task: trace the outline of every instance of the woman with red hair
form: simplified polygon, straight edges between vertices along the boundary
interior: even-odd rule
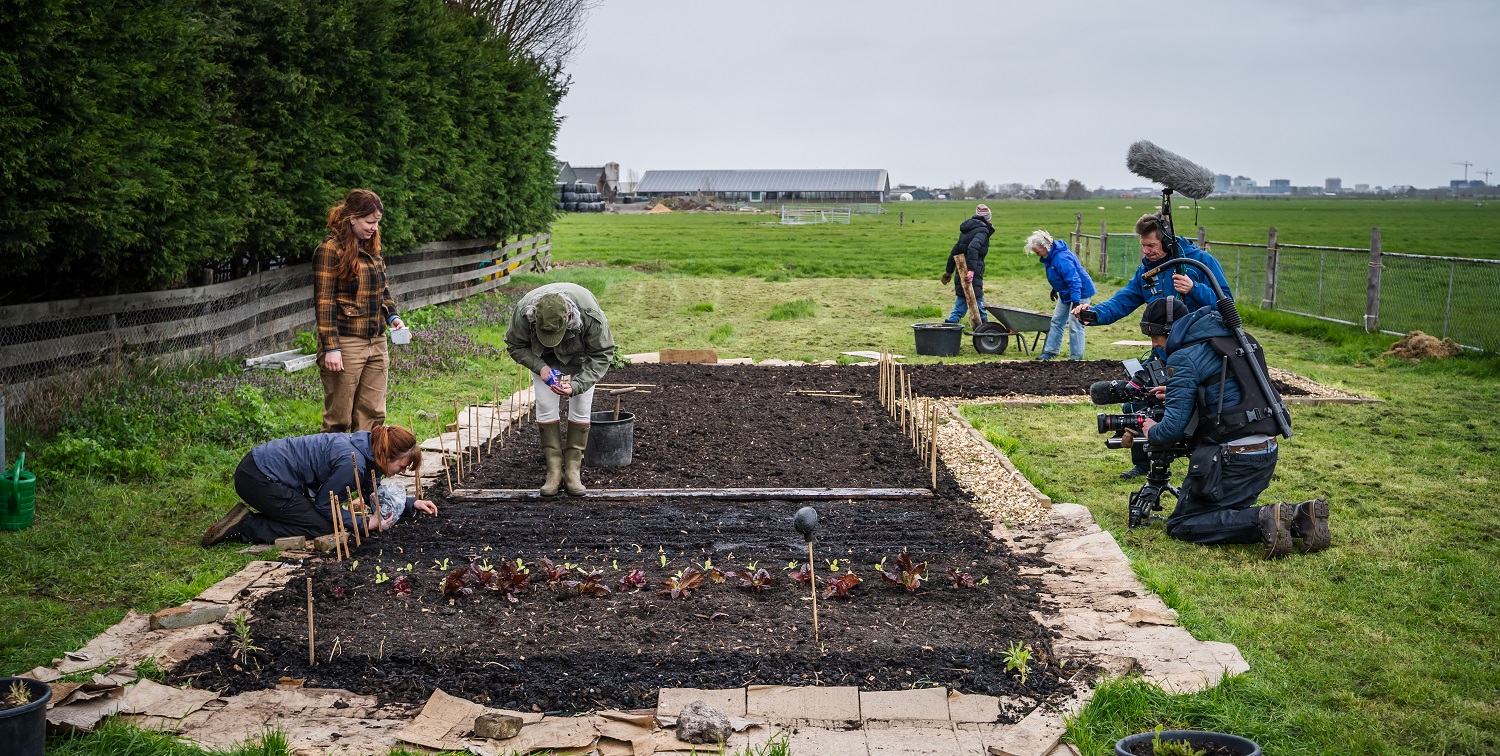
[[[344,500],[346,491],[372,491],[372,472],[377,479],[420,467],[421,451],[412,432],[404,427],[380,425],[369,431],[318,434],[274,440],[257,446],[245,455],[234,474],[234,486],[242,501],[206,531],[201,543],[206,548],[227,540],[244,543],[271,543],[279,538],[297,536],[313,538],[334,532],[329,494]],[[438,512],[433,502],[402,495],[386,495],[382,486],[379,517],[372,527],[387,528],[399,518],[418,510],[434,516]],[[353,526],[352,515],[341,511],[347,529]]]
[[[314,300],[321,382],[324,390],[323,433],[370,429],[384,422],[389,361],[386,328],[404,328],[387,284],[381,250],[379,224],[383,216],[383,203],[373,191],[353,188],[342,202],[330,209],[327,220],[328,233],[314,255]]]

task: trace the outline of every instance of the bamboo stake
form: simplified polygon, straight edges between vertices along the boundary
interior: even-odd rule
[[[356,546],[362,546],[358,521],[358,517],[355,511],[354,507],[352,494],[348,486],[346,489],[346,499],[349,503],[349,509],[354,526],[353,531],[356,543]],[[360,483],[356,474],[356,484]]]
[[[376,525],[376,530],[379,531],[383,530],[383,519],[380,514],[379,506],[377,480],[375,471],[371,470],[370,474],[372,483],[371,497]],[[367,516],[366,520],[368,528],[369,517]],[[368,537],[368,529],[366,534]]]
[[[312,580],[309,576],[306,580],[307,596],[307,605],[309,636],[308,641],[309,666],[315,666],[316,662],[315,647],[315,635],[313,594],[312,585]]]
[[[450,493],[451,494],[454,489],[453,477],[448,465],[448,456],[445,449],[444,449],[441,456],[442,462]]]
[[[493,445],[496,433],[496,424],[498,417],[500,406],[500,393],[501,379],[497,375],[495,387],[494,400],[491,406],[490,421],[488,427],[489,435],[487,452],[493,454]]]
[[[361,478],[358,473],[358,469],[357,456],[355,452],[351,452],[351,459],[354,463],[354,474],[356,487],[359,497],[361,508],[365,510],[366,515],[363,519],[363,523],[365,530],[363,535],[368,536],[368,506],[362,488]],[[360,519],[356,514],[351,499],[351,515],[355,517],[355,527],[357,536],[361,524]],[[371,472],[373,480],[374,472],[372,468]]]
[[[819,643],[819,633],[817,613],[817,588],[816,583],[812,541],[809,539],[807,543],[809,554],[809,583],[811,587],[813,606],[813,619],[815,638],[815,643]]]
[[[937,473],[938,452],[937,439],[938,410],[935,404],[932,409],[931,422],[931,450],[930,459],[932,488],[935,492],[938,486]]]
[[[459,484],[463,485],[463,476],[464,464],[463,454],[461,416],[457,400],[453,402],[455,414],[455,453],[456,461],[455,465],[456,469],[455,471]]]
[[[335,550],[337,559],[341,562],[343,559],[343,554],[340,548],[343,543],[342,530],[342,520],[337,502],[336,492],[330,491],[330,506],[333,525],[333,533],[335,540]]]

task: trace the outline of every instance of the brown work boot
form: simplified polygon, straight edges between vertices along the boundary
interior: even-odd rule
[[[549,497],[558,495],[563,475],[563,452],[560,428],[558,422],[538,423],[540,442],[546,463],[546,476],[545,481],[539,490],[540,496]]]
[[[568,426],[566,444],[564,452],[564,485],[568,494],[575,496],[582,496],[587,490],[581,480],[581,465],[589,434],[590,424],[570,422]]]
[[[205,548],[211,547],[238,535],[239,525],[250,511],[243,503],[237,503],[217,522],[208,528],[201,540],[201,545]]]
[[[1297,503],[1292,517],[1292,528],[1293,536],[1303,538],[1301,553],[1306,554],[1314,553],[1328,548],[1331,544],[1331,537],[1328,525],[1329,507],[1325,499],[1320,498]]]
[[[1262,506],[1259,513],[1259,523],[1266,559],[1278,559],[1286,556],[1291,552],[1293,544],[1290,526],[1294,509],[1293,504],[1279,503]]]

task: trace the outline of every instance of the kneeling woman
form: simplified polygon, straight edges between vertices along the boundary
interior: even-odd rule
[[[342,500],[344,490],[356,491],[356,475],[365,490],[369,490],[371,469],[379,477],[396,475],[420,465],[421,451],[412,432],[402,427],[380,425],[370,430],[345,434],[327,433],[280,439],[261,444],[246,454],[233,475],[236,491],[244,502],[236,505],[204,534],[201,545],[208,547],[224,541],[270,543],[279,538],[298,536],[313,538],[333,532],[329,500],[330,492]],[[380,506],[383,528],[416,510],[435,516],[438,512],[433,502],[410,497],[388,498],[382,490]],[[352,515],[343,511],[346,526],[352,526]]]

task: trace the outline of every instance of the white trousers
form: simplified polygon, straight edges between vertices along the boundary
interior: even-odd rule
[[[536,397],[537,423],[556,423],[560,418],[560,405],[563,398],[552,391],[540,374],[533,373],[534,396]],[[589,424],[591,419],[591,412],[594,390],[592,386],[588,391],[567,397],[568,405],[568,418],[570,423]]]

